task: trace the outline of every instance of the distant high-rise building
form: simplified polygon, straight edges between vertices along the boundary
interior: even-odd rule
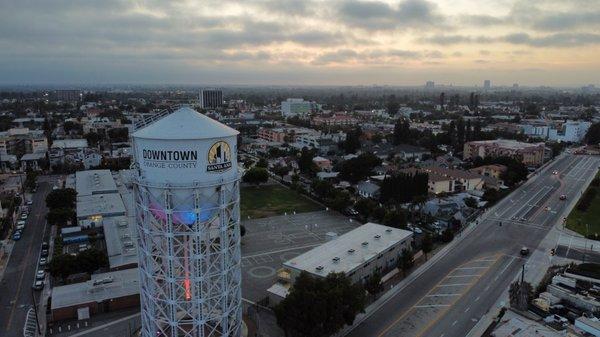
[[[222,90],[216,89],[203,89],[200,93],[199,99],[201,108],[206,109],[214,109],[222,106],[223,102],[223,97]]]
[[[82,96],[82,94],[80,90],[56,90],[55,94],[55,98],[57,101],[70,102],[76,102],[81,100]]]
[[[489,80],[484,80],[484,89],[491,89],[491,81]]]
[[[306,115],[312,112],[316,104],[310,101],[306,101],[301,98],[289,98],[281,103],[281,108],[282,116],[287,117],[287,116],[302,115]]]
[[[439,97],[441,108],[444,109],[445,101],[445,94],[443,91],[440,95],[440,99]]]
[[[435,85],[434,81],[427,81],[425,85],[425,88],[428,89],[432,89],[436,86]]]
[[[519,84],[518,83],[514,83],[512,87],[514,89],[518,89],[519,88]]]

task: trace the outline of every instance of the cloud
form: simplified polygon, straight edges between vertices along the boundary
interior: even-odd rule
[[[490,37],[486,36],[456,35],[434,35],[420,39],[420,42],[437,45],[480,44],[507,43],[517,45],[526,45],[532,47],[545,47],[566,48],[590,45],[600,44],[600,34],[590,33],[560,33],[540,35],[533,35],[521,32],[522,33],[514,33],[501,36]]]
[[[389,63],[398,64],[410,60],[417,60],[438,59],[446,57],[442,52],[435,50],[418,51],[397,49],[370,49],[358,52],[354,50],[346,49],[341,49],[339,50],[323,53],[317,56],[311,63],[315,65],[324,65],[336,63],[352,62],[366,64],[384,64]]]
[[[389,30],[411,28],[416,28],[426,26],[430,27],[439,26],[445,23],[444,17],[438,13],[437,7],[434,3],[424,0],[405,0],[394,6],[380,1],[351,0],[342,2],[338,10],[338,14],[341,18],[342,23],[351,27],[358,27],[367,30]]]

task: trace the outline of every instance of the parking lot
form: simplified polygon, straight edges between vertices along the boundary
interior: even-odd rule
[[[248,230],[242,240],[242,294],[244,298],[253,301],[257,301],[266,297],[266,290],[275,282],[277,270],[281,268],[282,263],[311,249],[327,241],[328,233],[343,234],[356,227],[360,224],[332,211],[318,211],[313,212],[285,215],[245,221],[241,222]]]

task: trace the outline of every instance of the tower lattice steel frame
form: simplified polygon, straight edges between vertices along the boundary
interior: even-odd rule
[[[139,255],[142,337],[170,336],[202,337],[223,336],[240,336],[242,315],[241,306],[241,297],[239,185],[239,174],[233,179],[211,183],[194,183],[189,185],[151,184],[137,174],[134,184],[134,192],[137,226],[139,237]]]

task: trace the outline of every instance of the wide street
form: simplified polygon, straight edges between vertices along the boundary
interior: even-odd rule
[[[352,330],[348,336],[399,336],[464,337],[492,306],[513,280],[527,259],[518,255],[521,247],[528,247],[533,253],[551,228],[562,220],[562,214],[572,200],[579,197],[588,179],[597,172],[600,161],[600,157],[567,155],[553,162],[487,212],[478,225],[450,250],[403,288]],[[568,197],[566,201],[558,199],[562,193]]]
[[[33,203],[30,207],[30,213],[21,240],[15,242],[10,259],[0,286],[0,336],[7,337],[22,337],[27,310],[33,305],[32,298],[32,287],[38,265],[41,244],[44,238],[45,218],[47,210],[45,203],[45,197],[51,189],[51,184],[44,181],[38,177],[39,186],[36,193],[32,197]],[[35,292],[36,304],[40,297],[40,291]],[[45,228],[47,233],[50,228]],[[45,315],[41,311],[39,315]]]

